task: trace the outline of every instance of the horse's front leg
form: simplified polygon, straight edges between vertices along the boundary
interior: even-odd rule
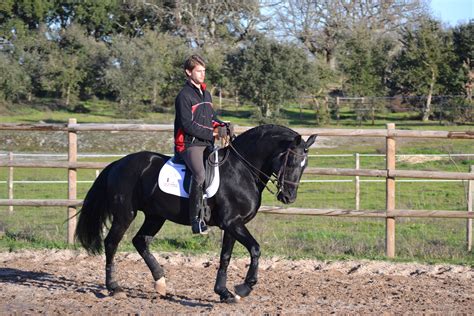
[[[242,297],[248,296],[252,290],[253,286],[257,283],[258,277],[258,269],[260,253],[260,247],[257,241],[253,237],[243,223],[239,222],[233,222],[232,225],[229,225],[228,230],[236,240],[240,242],[249,252],[251,259],[250,265],[244,283],[240,285],[235,286],[235,290],[236,294]]]
[[[233,249],[235,242],[235,238],[228,232],[224,230],[224,234],[220,258],[220,263],[218,271],[215,285],[214,289],[215,293],[219,295],[221,302],[232,303],[236,302],[235,296],[228,290],[226,286],[227,278],[227,270],[231,257]]]

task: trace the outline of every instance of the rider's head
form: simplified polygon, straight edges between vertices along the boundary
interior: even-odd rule
[[[190,55],[192,56],[188,57],[184,63],[184,67],[185,73],[189,80],[196,85],[199,85],[203,83],[205,78],[205,62],[203,58],[198,55]]]

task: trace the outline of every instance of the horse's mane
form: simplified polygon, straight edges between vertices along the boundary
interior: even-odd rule
[[[240,138],[254,137],[268,133],[283,135],[288,135],[289,137],[293,137],[297,135],[297,133],[293,130],[292,129],[282,125],[268,124],[264,124],[266,125],[261,125],[250,129],[244,132],[237,137],[236,140]]]
[[[245,148],[248,146],[254,146],[256,142],[263,138],[269,137],[282,139],[293,140],[298,133],[287,127],[280,125],[268,124],[264,124],[266,125],[261,125],[248,130],[238,136],[232,143],[238,147],[242,146]]]

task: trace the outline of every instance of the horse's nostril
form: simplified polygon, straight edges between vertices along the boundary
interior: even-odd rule
[[[279,196],[279,200],[285,204],[288,204],[293,202],[295,200],[288,194],[282,194]]]

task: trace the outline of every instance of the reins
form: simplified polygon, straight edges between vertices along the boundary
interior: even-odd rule
[[[220,167],[227,159],[229,155],[229,151],[228,150],[226,151],[222,160],[217,162],[213,161],[211,157],[212,157],[213,154],[217,155],[217,161],[218,159],[218,150],[221,148],[217,148],[217,149],[210,153],[207,159],[207,164],[212,167]]]
[[[259,174],[260,174],[266,177],[268,182],[269,181],[271,182],[278,187],[278,181],[274,179],[270,178],[275,174],[270,175],[270,176],[260,170],[254,166],[246,159],[240,154],[232,144],[232,142],[229,142],[229,146],[235,153],[238,158],[246,165],[248,169],[257,180],[260,181],[269,192],[274,195],[278,194],[278,192],[276,193],[270,189],[265,181],[261,179]]]
[[[235,153],[238,158],[247,166],[249,170],[254,176],[258,181],[260,181],[269,192],[274,195],[278,195],[283,189],[285,183],[296,186],[300,183],[293,182],[285,179],[285,170],[286,172],[288,158],[290,153],[300,157],[306,157],[306,155],[302,155],[288,148],[284,154],[285,156],[284,162],[277,175],[273,173],[269,175],[260,170],[254,166],[238,152],[231,142],[229,142],[229,146]],[[261,179],[260,174],[267,178],[266,179],[274,184],[278,189],[276,193],[268,187],[267,182]],[[272,178],[274,175],[275,179]]]

